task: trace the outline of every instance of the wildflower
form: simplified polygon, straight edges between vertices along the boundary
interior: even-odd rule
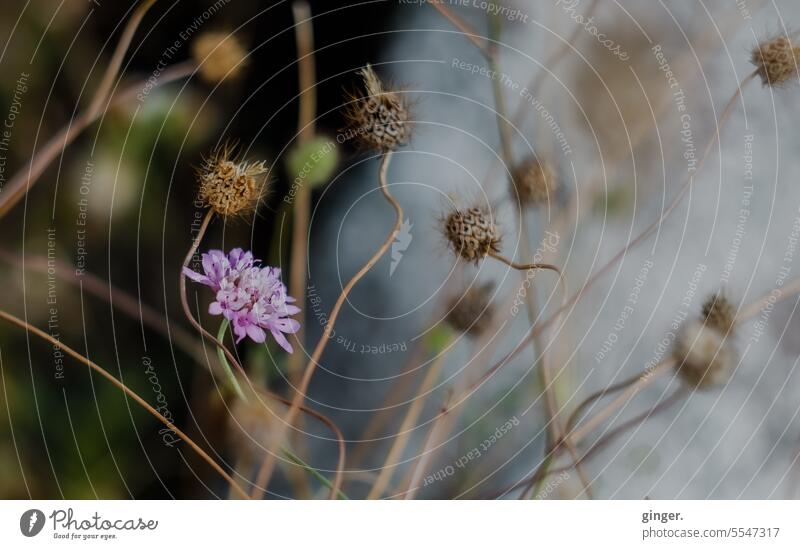
[[[520,200],[524,204],[534,206],[544,205],[555,199],[558,181],[552,167],[546,162],[532,157],[513,169],[513,181]]]
[[[386,89],[369,64],[358,73],[363,79],[365,89],[351,95],[351,101],[344,114],[349,127],[348,135],[354,135],[363,147],[383,151],[393,150],[407,143],[410,136],[410,127],[408,106],[402,97],[398,92]]]
[[[737,360],[736,353],[731,342],[735,319],[733,305],[720,294],[714,294],[704,303],[700,319],[689,323],[676,340],[674,355],[678,362],[678,374],[689,384],[698,388],[706,388],[723,382],[734,368]]]
[[[237,76],[246,63],[247,51],[233,34],[217,31],[202,33],[192,44],[192,55],[199,68],[200,75],[209,83],[218,83],[227,78],[233,78]]]
[[[183,273],[192,280],[210,287],[215,293],[215,299],[209,306],[209,313],[213,315],[221,315],[230,322],[238,342],[247,337],[258,343],[265,342],[267,330],[282,348],[290,353],[294,351],[284,334],[297,332],[300,327],[299,322],[288,317],[299,312],[299,308],[293,304],[295,299],[287,295],[287,290],[280,278],[281,272],[279,268],[258,266],[258,261],[253,259],[251,252],[237,248],[226,254],[220,250],[211,250],[207,253],[202,254],[203,275],[185,267]]]
[[[253,162],[235,161],[231,156],[231,149],[225,146],[207,158],[197,173],[200,186],[199,191],[199,197],[202,202],[221,216],[238,215],[243,215],[254,211],[263,193],[264,181],[257,178],[268,171],[265,162],[261,161]]]
[[[477,262],[490,253],[499,251],[500,236],[497,228],[490,216],[484,210],[475,207],[464,210],[456,209],[449,214],[444,221],[444,234],[456,254],[469,261]]]
[[[797,61],[800,56],[800,50],[794,46],[788,36],[781,36],[770,41],[759,44],[753,51],[751,55],[751,63],[755,66],[764,86],[777,86],[785,83],[797,75]]]

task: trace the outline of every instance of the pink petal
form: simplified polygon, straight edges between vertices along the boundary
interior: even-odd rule
[[[290,354],[293,353],[293,349],[291,345],[290,345],[288,341],[280,331],[275,329],[271,329],[271,333],[274,338],[279,345]]]
[[[190,279],[196,282],[204,284],[209,285],[209,280],[206,276],[196,272],[192,270],[185,266],[182,271],[185,276]]]
[[[247,326],[246,331],[247,335],[254,341],[258,343],[264,342],[266,338],[266,334],[263,329],[262,329],[256,325],[251,324]]]
[[[224,313],[224,311],[219,302],[215,301],[210,303],[208,311],[210,315],[219,315]]]

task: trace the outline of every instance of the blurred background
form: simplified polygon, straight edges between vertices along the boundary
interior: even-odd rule
[[[519,260],[522,214],[535,249],[543,240],[555,246],[545,256],[562,268],[573,292],[660,214],[689,174],[696,175],[690,192],[655,236],[623,257],[546,335],[564,417],[588,394],[635,374],[663,356],[658,346],[680,314],[697,315],[706,296],[722,287],[736,304],[747,306],[799,271],[793,257],[798,228],[797,85],[776,89],[749,84],[702,171],[691,169],[717,128],[721,109],[750,71],[749,54],[758,42],[791,30],[800,17],[797,3],[748,0],[647,3],[611,0],[448,2],[448,6],[483,36],[492,11],[502,31],[498,38],[501,90],[509,113],[527,112],[513,131],[513,151],[520,159],[536,152],[555,166],[560,186],[547,207],[528,212],[507,194],[489,66],[471,42],[430,5],[394,0],[362,2],[312,1],[318,133],[336,142],[337,170],[312,196],[306,296],[297,296],[305,312],[306,341],[295,352],[309,354],[343,285],[385,239],[394,220],[377,187],[377,158],[337,139],[345,122],[339,110],[366,62],[412,101],[415,126],[410,144],[395,155],[389,174],[392,192],[403,205],[408,237],[399,255],[387,253],[349,296],[306,401],[341,427],[349,450],[344,490],[352,497],[366,497],[425,372],[440,360],[444,368],[411,429],[407,449],[393,461],[389,495],[400,490],[446,397],[520,345],[531,327],[524,314],[512,314],[511,303],[523,278],[500,263],[465,264],[449,253],[438,222],[449,205],[489,204],[503,233],[503,253]],[[234,34],[250,51],[243,73],[216,86],[194,75],[150,90],[144,98],[114,104],[52,163],[23,201],[0,219],[1,307],[68,343],[159,406],[217,459],[248,477],[259,457],[248,437],[269,438],[248,423],[247,412],[222,399],[211,371],[217,368],[212,350],[202,346],[180,310],[177,277],[197,219],[195,170],[214,148],[234,139],[245,158],[268,160],[269,189],[254,219],[214,223],[201,249],[243,247],[288,274],[292,207],[285,201],[297,176],[285,159],[297,140],[298,66],[291,2],[158,1],[145,17],[123,62],[120,85],[145,79],[161,68],[190,59],[192,39],[207,30]],[[792,498],[796,496],[800,398],[797,391],[798,323],[794,297],[740,328],[736,343],[741,359],[728,383],[712,391],[693,391],[668,410],[629,429],[586,463],[596,498]],[[226,498],[227,488],[180,443],[171,445],[156,421],[87,369],[13,326],[0,325],[0,495],[4,498]],[[9,2],[0,24],[0,108],[4,183],[90,102],[131,10],[131,3],[30,0]],[[426,468],[441,477],[420,488],[417,498],[494,498],[542,463],[545,424],[533,353],[526,347],[457,407],[449,434]],[[500,321],[480,338],[454,333],[445,323],[449,300],[485,283]],[[276,346],[242,342],[236,349],[253,380],[291,398],[286,355]],[[328,476],[336,466],[336,442],[323,427],[307,422],[303,459]],[[668,375],[626,406],[603,429],[610,429],[668,397],[681,381]],[[546,319],[559,306],[560,295],[554,278],[545,272],[532,285]],[[548,490],[547,497],[577,497],[581,486],[572,470]],[[299,497],[286,470],[273,483],[270,497]],[[210,299],[211,293],[191,287],[190,301]],[[326,495],[315,480],[307,496]],[[532,96],[524,93],[539,77],[543,83]],[[510,424],[506,433],[487,442],[499,427]],[[656,52],[663,52],[674,86]]]

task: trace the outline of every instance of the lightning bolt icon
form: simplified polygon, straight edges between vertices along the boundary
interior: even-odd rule
[[[31,532],[35,524],[37,523],[38,519],[38,513],[35,511],[33,511],[30,516],[29,523],[29,533]]]

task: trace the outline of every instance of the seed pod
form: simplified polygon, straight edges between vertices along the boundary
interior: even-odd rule
[[[192,43],[192,55],[202,77],[210,83],[218,83],[228,78],[234,78],[239,75],[246,63],[247,51],[233,34],[217,31],[210,31],[202,34]]]
[[[674,354],[677,364],[677,371],[684,381],[694,387],[701,388],[708,388],[724,382],[735,367],[737,359],[728,337],[714,328],[700,321],[692,321],[683,330],[677,339]]]
[[[520,200],[524,205],[537,206],[545,205],[555,200],[558,182],[554,171],[547,161],[541,161],[531,157],[515,168],[512,173],[512,178]]]
[[[764,86],[778,86],[786,83],[797,75],[797,64],[800,59],[800,49],[794,47],[788,36],[781,36],[770,41],[762,43],[754,49],[751,55],[751,63],[755,66]]]
[[[359,145],[364,148],[383,152],[393,150],[408,142],[411,128],[408,107],[401,94],[392,90],[386,90],[371,66],[368,65],[358,73],[363,79],[364,89],[354,93],[349,97],[350,101],[344,112],[348,127],[347,135],[356,138]]]
[[[500,235],[490,215],[480,208],[473,207],[465,210],[456,209],[447,216],[444,222],[444,230],[445,236],[455,253],[468,261],[478,262],[491,252],[499,252]]]
[[[197,173],[199,184],[199,198],[207,206],[223,217],[239,215],[243,216],[254,211],[264,191],[264,182],[263,178],[259,181],[258,177],[268,171],[264,161],[252,162],[236,161],[230,157],[231,149],[223,148],[206,159]]]
[[[706,321],[706,325],[710,326],[723,334],[732,333],[735,321],[736,314],[736,310],[733,304],[720,292],[709,297],[703,305],[702,312],[702,318]]]
[[[446,317],[447,323],[456,331],[465,333],[471,336],[481,336],[491,325],[496,312],[490,301],[491,295],[495,284],[487,283],[477,287],[473,286],[462,295],[458,296],[450,301],[449,311]]]

